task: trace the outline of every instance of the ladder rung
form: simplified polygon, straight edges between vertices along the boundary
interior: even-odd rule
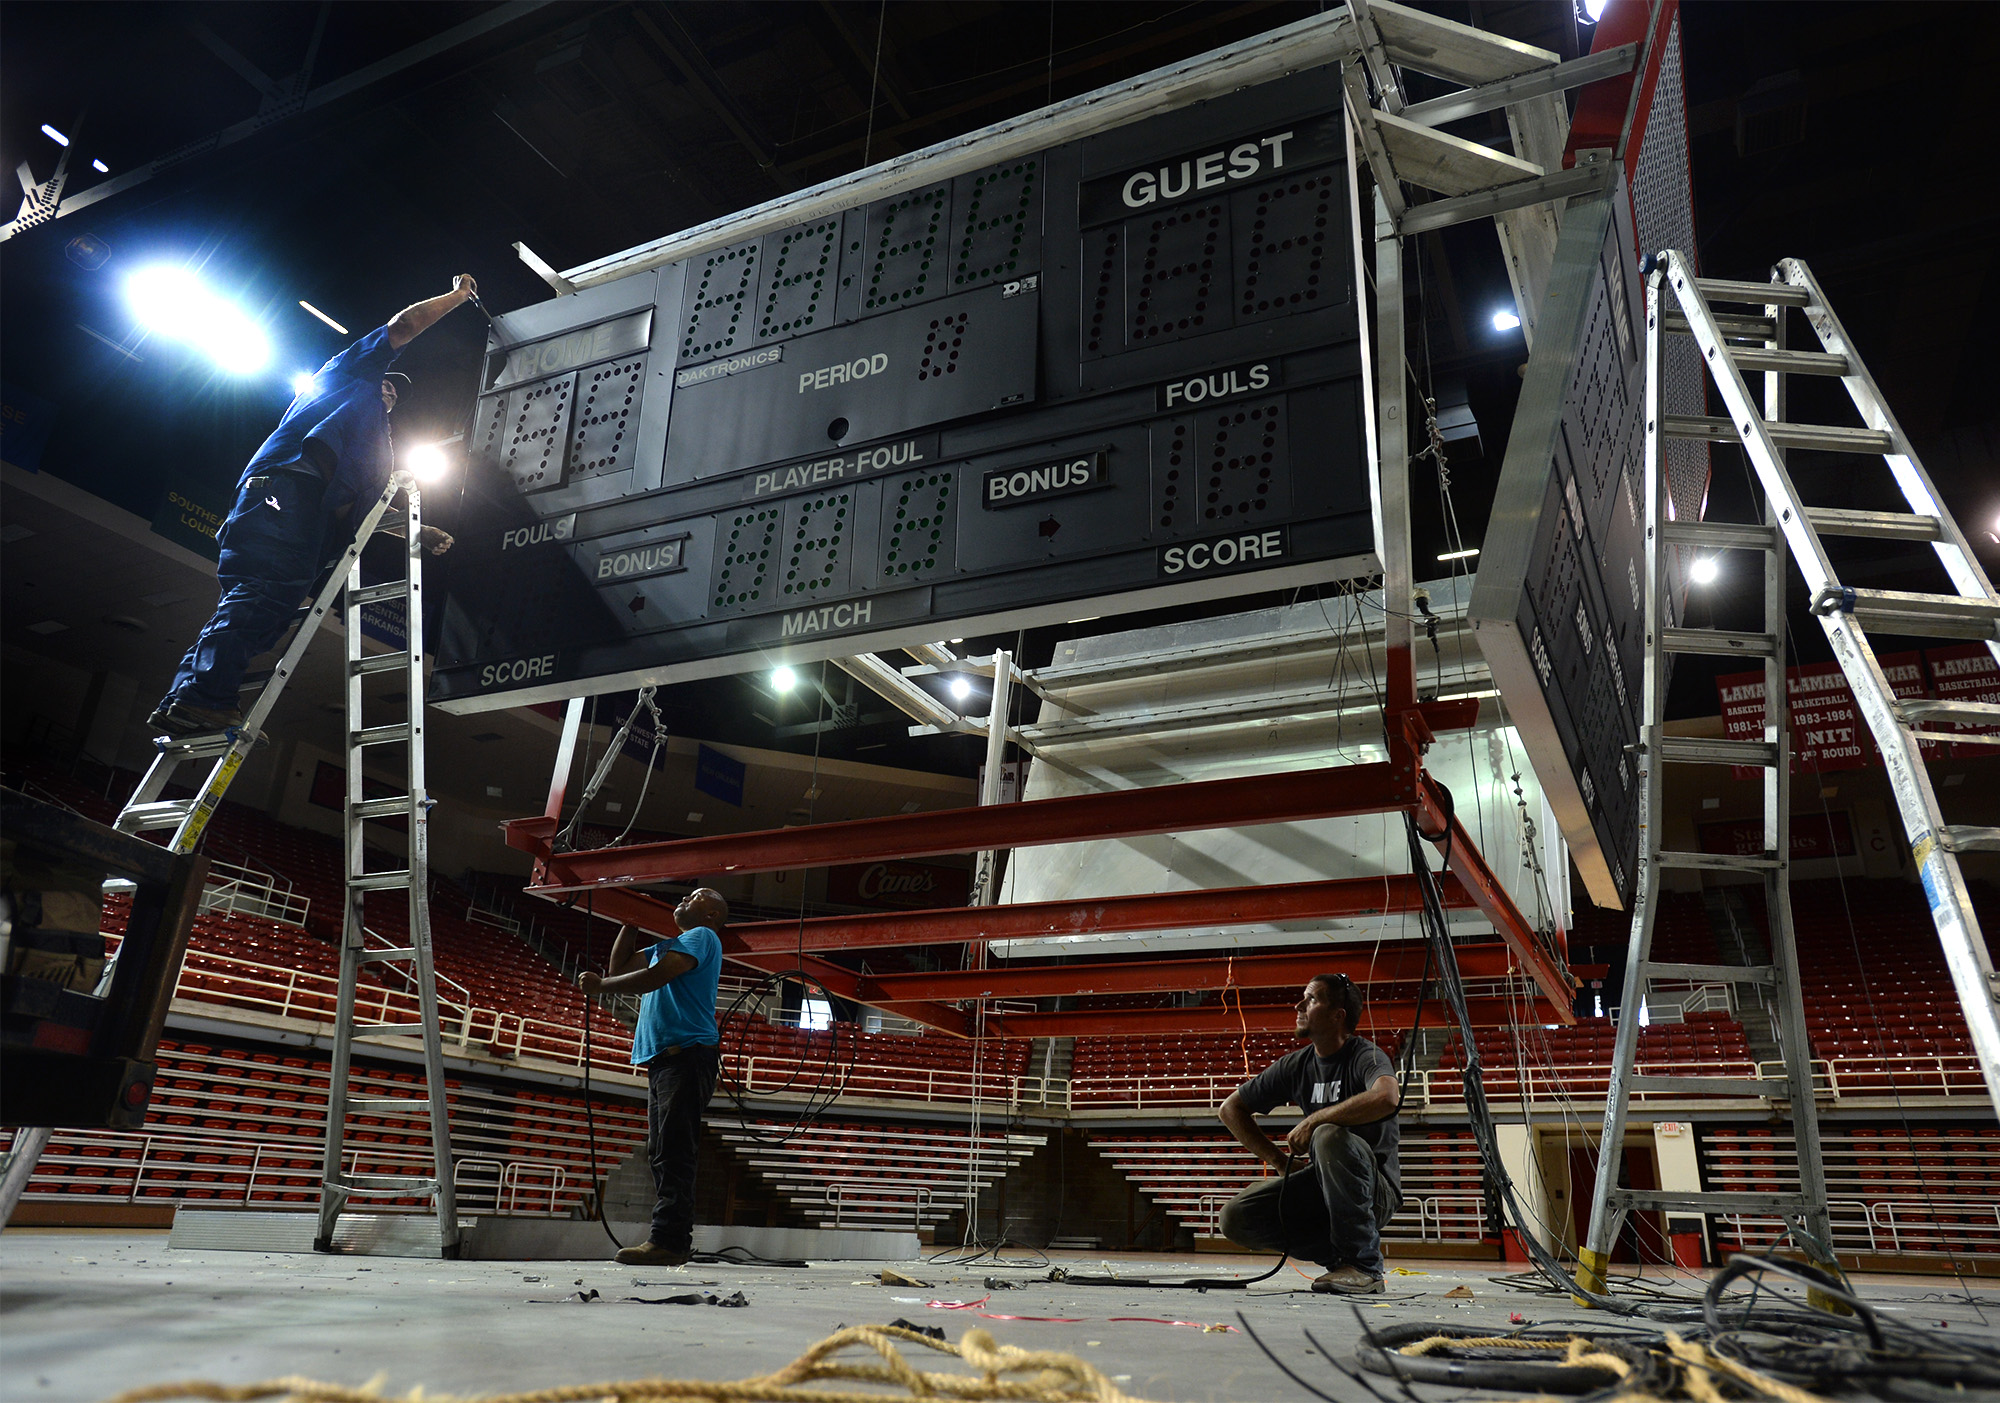
[[[331,1189],[339,1189],[343,1194],[359,1196],[374,1195],[400,1196],[434,1193],[438,1184],[435,1178],[402,1178],[385,1175],[349,1175],[348,1182],[325,1185]],[[351,1182],[363,1178],[380,1181],[366,1184]]]
[[[407,815],[410,811],[413,797],[404,795],[366,800],[350,806],[350,810],[357,819],[364,819],[390,816]]]
[[[391,581],[349,590],[346,595],[349,606],[359,606],[390,599],[404,598],[408,591],[407,581]]]
[[[356,1109],[408,1106],[418,1108],[427,1116],[430,1104],[427,1097],[389,1096],[361,1096],[349,1095],[346,1099],[346,1109],[350,1112]]]
[[[1783,1079],[1769,1079],[1698,1076],[1653,1075],[1635,1073],[1628,1078],[1627,1085],[1631,1090],[1679,1094],[1715,1094],[1760,1097],[1775,1097],[1788,1098],[1792,1095],[1790,1081]]]
[[[1806,289],[1785,283],[1759,283],[1718,279],[1696,279],[1696,289],[1706,301],[1802,307],[1808,303],[1809,295]]]
[[[1901,512],[1887,512],[1808,507],[1806,511],[1807,520],[1816,532],[1826,535],[1929,542],[1941,539],[1944,535],[1940,518]]]
[[[119,832],[133,833],[178,827],[194,809],[196,800],[172,800],[130,805],[119,813],[115,826]]]
[[[1777,764],[1780,758],[1776,744],[1771,742],[1702,737],[1661,736],[1653,744],[1659,759],[1680,763],[1724,764],[1768,767]]]
[[[350,891],[383,891],[409,887],[412,874],[406,869],[349,876],[347,886]]]
[[[427,1027],[423,1022],[415,1023],[385,1024],[357,1024],[351,1030],[351,1035],[355,1037],[376,1036],[414,1032],[420,1033]]]
[[[407,961],[415,958],[417,952],[414,947],[384,947],[364,950],[360,957],[362,963],[378,963]]]
[[[262,735],[250,736],[240,732],[225,732],[204,734],[183,738],[155,738],[156,749],[163,755],[172,755],[182,759],[203,759],[222,755],[241,740],[257,744],[262,743]]]
[[[1983,640],[2000,638],[2000,598],[1970,598],[1961,596],[1835,586],[1826,586],[1813,601],[1813,611],[1819,615],[1851,614],[1866,627],[1927,637],[1953,637]]]
[[[1701,628],[1666,627],[1661,630],[1661,647],[1665,652],[1734,657],[1767,657],[1775,655],[1778,644],[1777,636],[1770,634],[1741,633]]]
[[[1614,1189],[1610,1193],[1611,1206],[1618,1209],[1649,1210],[1685,1207],[1709,1213],[1804,1212],[1807,1206],[1804,1194],[1794,1194],[1748,1191],[1728,1191],[1706,1192],[1682,1190],[1650,1190]]]
[[[1928,723],[1957,721],[1972,724],[2000,725],[2000,704],[1953,700],[1910,699],[1896,701],[1893,708],[1899,719],[1907,723]]]
[[[1724,982],[1775,985],[1778,977],[1776,967],[1771,965],[1742,966],[1649,961],[1644,970],[1648,978],[1686,979],[1703,982]]]
[[[1689,521],[1675,521],[1662,523],[1661,538],[1671,544],[1685,544],[1714,550],[1729,549],[1772,550],[1778,537],[1771,527],[1754,524]]]
[[[1887,432],[1863,428],[1764,421],[1767,435],[1777,447],[1834,452],[1884,454],[1893,451],[1893,439]],[[1666,437],[1700,439],[1717,442],[1741,442],[1742,435],[1737,425],[1723,417],[1668,414],[1661,419]]]
[[[1951,852],[2000,850],[2000,827],[1993,827],[1966,825],[1948,825],[1939,832],[1940,846]]]
[[[1853,366],[1847,356],[1825,352],[1746,348],[1727,348],[1726,352],[1739,371],[1758,372],[1772,372],[1842,377],[1852,373]]]
[[[359,746],[368,746],[406,741],[410,738],[411,727],[409,722],[405,721],[360,729],[349,734],[350,743]]]
[[[408,665],[408,654],[390,652],[372,655],[350,664],[350,675],[366,675],[394,670]]]
[[[1659,866],[1678,869],[1731,871],[1775,871],[1781,865],[1776,858],[1762,855],[1747,855],[1661,850],[1654,855]]]
[[[1710,313],[1717,327],[1724,337],[1764,340],[1775,339],[1777,327],[1771,318],[1752,315]],[[1665,318],[1665,329],[1671,334],[1691,334],[1693,327],[1679,311],[1669,311]]]

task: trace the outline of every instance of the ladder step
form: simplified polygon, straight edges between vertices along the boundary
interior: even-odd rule
[[[362,1037],[409,1033],[421,1033],[426,1025],[420,1021],[416,1023],[382,1024],[357,1024],[350,1030],[353,1037]]]
[[[346,1099],[346,1109],[351,1112],[357,1109],[413,1107],[427,1116],[430,1104],[427,1097],[389,1096],[365,1096],[349,1095]]]
[[[350,605],[359,606],[390,599],[406,598],[408,591],[407,581],[390,581],[347,591],[347,601]]]
[[[1834,452],[1881,454],[1893,451],[1893,438],[1887,432],[1854,427],[1802,424],[1766,421],[1766,433],[1778,447]],[[1700,439],[1716,442],[1741,442],[1739,426],[1723,417],[1668,414],[1662,417],[1662,430],[1666,437]]]
[[[1694,1191],[1613,1189],[1610,1196],[1613,1208],[1641,1211],[1674,1208],[1688,1208],[1709,1213],[1804,1212],[1807,1206],[1804,1194],[1739,1191],[1700,1192]]]
[[[1976,724],[2000,725],[2000,704],[1952,700],[1898,700],[1893,707],[1899,719],[1907,723],[1949,722],[1954,721]]]
[[[1771,318],[1752,315],[1711,313],[1718,330],[1727,338],[1766,340],[1775,339],[1777,332],[1775,322]],[[1692,326],[1679,311],[1669,311],[1665,318],[1665,330],[1671,334],[1692,334]]]
[[[1661,648],[1667,652],[1732,657],[1770,657],[1776,655],[1778,640],[1774,634],[1742,633],[1700,628],[1666,627],[1661,630]]]
[[[1707,1076],[1652,1075],[1635,1073],[1628,1078],[1627,1085],[1632,1090],[1679,1094],[1707,1094],[1791,1098],[1791,1085],[1788,1080]]]
[[[1713,550],[1728,549],[1773,550],[1778,538],[1773,528],[1757,524],[1725,523],[1693,521],[1675,521],[1662,524],[1661,539],[1671,544],[1684,544]]]
[[[384,1175],[349,1174],[346,1182],[325,1184],[325,1188],[338,1190],[344,1195],[365,1196],[369,1195],[404,1196],[435,1193],[437,1188],[436,1178],[409,1178]],[[377,1181],[363,1184],[354,1181],[363,1179]]]
[[[175,828],[194,810],[196,800],[174,800],[130,805],[120,812],[115,825],[117,832],[134,833]]]
[[[1769,283],[1697,278],[1695,287],[1705,301],[1800,307],[1806,306],[1810,296],[1806,289],[1785,283]]]
[[[414,947],[391,947],[364,950],[360,957],[362,963],[381,963],[407,961],[415,958],[417,952]]]
[[[372,655],[349,665],[350,675],[360,676],[390,671],[405,667],[409,662],[407,654],[390,652]]]
[[[408,815],[413,797],[405,795],[368,800],[349,806],[356,819],[364,819]]]
[[[155,738],[155,747],[162,756],[173,756],[179,759],[203,759],[223,755],[241,740],[261,745],[263,738],[260,734],[252,736],[237,731],[204,734],[182,738]]]
[[[1778,971],[1774,965],[1740,966],[1648,961],[1644,969],[1648,978],[1686,979],[1701,982],[1723,982],[1774,985],[1778,982]]]
[[[406,869],[349,876],[346,887],[351,891],[382,891],[408,888],[412,874]]]
[[[350,743],[357,746],[369,746],[406,741],[411,737],[411,724],[406,721],[365,728],[349,733]]]
[[[1852,614],[1864,627],[1925,637],[1948,637],[1981,640],[2000,639],[2000,598],[1971,598],[1960,596],[1827,585],[1812,602],[1813,612],[1825,616],[1840,613]]]
[[[1806,511],[1808,521],[1815,531],[1824,535],[1929,542],[1943,539],[1942,521],[1937,517],[1898,512],[1882,512],[1809,507]]]
[[[2000,850],[2000,827],[1993,827],[1966,825],[1948,825],[1941,832],[1941,846],[1952,852]]]
[[[1741,372],[1772,372],[1841,377],[1849,375],[1854,367],[1847,356],[1826,352],[1779,350],[1756,348],[1729,348],[1727,354]]]
[[[1777,859],[1769,856],[1727,854],[1662,850],[1655,854],[1655,859],[1660,866],[1675,869],[1764,872],[1778,869],[1781,865]]]
[[[1661,736],[1654,743],[1655,752],[1664,762],[1722,764],[1768,767],[1777,764],[1780,758],[1776,744],[1771,742],[1699,737]]]

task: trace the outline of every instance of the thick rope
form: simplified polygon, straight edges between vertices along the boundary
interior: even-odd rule
[[[1144,1403],[1122,1392],[1089,1363],[1072,1355],[1000,1345],[985,1329],[968,1329],[956,1346],[897,1326],[864,1326],[846,1328],[817,1342],[790,1364],[770,1374],[737,1381],[643,1380],[570,1385],[526,1392],[460,1398],[416,1388],[403,1396],[407,1403],[585,1403],[589,1400],[753,1400],[764,1403],[910,1403],[910,1399],[1019,1400],[1023,1403]],[[106,1403],[159,1403],[163,1400],[198,1399],[221,1403],[246,1403],[269,1398],[295,1399],[305,1403],[390,1403],[374,1386],[354,1388],[290,1376],[241,1386],[188,1380],[120,1392]],[[916,1344],[959,1359],[980,1371],[977,1376],[920,1371],[904,1358],[897,1343]],[[798,1385],[826,1379],[895,1385],[903,1392],[885,1393],[822,1390]],[[874,1351],[877,1361],[834,1360],[834,1353],[863,1346]]]
[[[1820,1395],[1776,1379],[1669,1331],[1663,1333],[1667,1350],[1681,1367],[1680,1394],[1696,1403],[1729,1403],[1718,1388],[1712,1375],[1722,1375],[1782,1403],[1830,1403]],[[1633,1367],[1626,1359],[1593,1348],[1592,1342],[1579,1336],[1563,1340],[1529,1339],[1511,1336],[1475,1337],[1436,1335],[1401,1347],[1396,1353],[1416,1358],[1449,1349],[1482,1348],[1565,1353],[1558,1367],[1585,1367],[1609,1372],[1621,1379],[1630,1379]],[[1622,1392],[1605,1403],[1669,1403],[1656,1394],[1645,1392]],[[1545,1398],[1519,1400],[1515,1403],[1553,1403]]]

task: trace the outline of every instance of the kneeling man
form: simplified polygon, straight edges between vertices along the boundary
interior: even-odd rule
[[[1247,1187],[1223,1208],[1219,1224],[1225,1237],[1242,1246],[1317,1261],[1328,1269],[1312,1283],[1316,1292],[1371,1295],[1385,1289],[1380,1230],[1401,1205],[1397,1085],[1390,1059],[1380,1047],[1354,1034],[1362,1009],[1362,997],[1346,975],[1319,975],[1309,981],[1297,1006],[1297,1034],[1310,1042],[1249,1080],[1222,1103],[1218,1116],[1236,1139],[1279,1173]],[[1288,1103],[1307,1113],[1279,1144],[1266,1135],[1255,1118]]]

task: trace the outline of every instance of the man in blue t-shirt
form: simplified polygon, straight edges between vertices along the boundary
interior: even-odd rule
[[[728,918],[728,904],[716,890],[700,887],[680,903],[673,914],[681,935],[644,946],[632,926],[620,927],[603,976],[586,970],[576,981],[587,997],[603,993],[644,995],[633,1044],[632,1063],[646,1069],[649,1088],[649,1156],[657,1194],[647,1241],[618,1251],[614,1259],[624,1265],[677,1266],[689,1261],[695,1210],[695,1182],[702,1117],[719,1075],[719,1038],[715,1007],[721,960],[720,932]]]
[[[1345,974],[1314,976],[1296,1007],[1298,1036],[1309,1041],[1233,1091],[1218,1110],[1219,1118],[1239,1142],[1279,1173],[1250,1185],[1221,1209],[1220,1228],[1225,1237],[1244,1246],[1319,1261],[1327,1270],[1312,1283],[1314,1292],[1369,1295],[1385,1289],[1380,1230],[1401,1205],[1398,1123],[1399,1088],[1391,1061],[1382,1049],[1353,1032],[1361,1017],[1362,996]],[[1255,1119],[1287,1103],[1307,1112],[1280,1144],[1268,1138]]]
[[[220,603],[183,659],[171,686],[147,721],[155,734],[183,737],[242,725],[239,691],[250,661],[278,643],[321,572],[323,539],[330,523],[350,515],[356,501],[370,501],[383,490],[395,465],[388,418],[409,378],[389,368],[406,344],[477,292],[473,278],[461,273],[450,292],[412,305],[326,363],[296,395],[278,425],[252,458],[240,477],[237,498],[218,536]],[[452,543],[447,534],[426,526],[425,543],[438,555]]]

